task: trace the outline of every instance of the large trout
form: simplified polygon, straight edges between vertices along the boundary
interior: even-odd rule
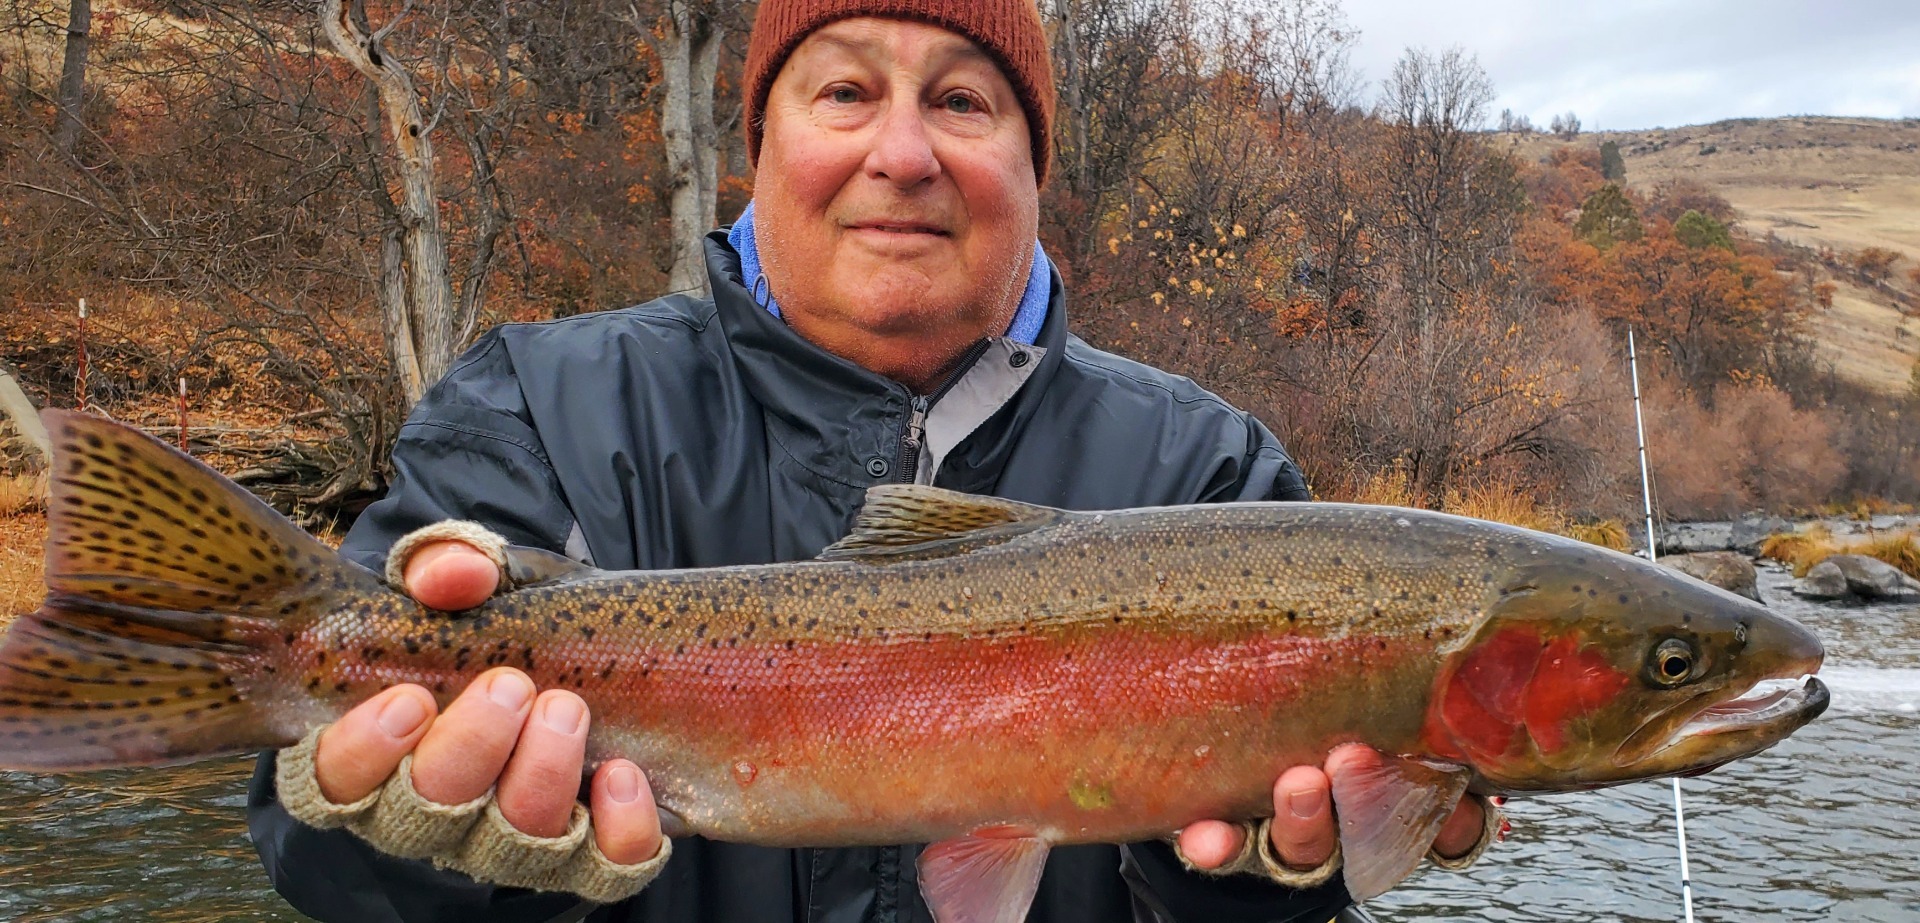
[[[1821,712],[1829,699],[1818,679],[1790,683],[1818,669],[1823,649],[1808,631],[1754,603],[1630,556],[1519,528],[1417,510],[1328,504],[1254,503],[1079,513],[913,486],[873,488],[852,532],[811,562],[608,574],[535,550],[512,554],[518,588],[464,614],[431,612],[344,560],[210,469],[129,428],[88,416],[48,412],[54,447],[45,605],[14,622],[0,648],[0,767],[44,771],[166,763],[285,746],[394,683],[419,683],[447,702],[476,674],[501,663],[523,669],[541,686],[577,690],[594,713],[589,758],[630,757],[651,779],[667,833],[788,847],[927,842],[921,884],[942,921],[1020,918],[1051,844],[1154,839],[1199,819],[1269,815],[1275,777],[1354,741],[1386,754],[1382,770],[1333,779],[1349,891],[1366,900],[1411,872],[1460,794],[1569,791],[1713,768],[1772,746]]]

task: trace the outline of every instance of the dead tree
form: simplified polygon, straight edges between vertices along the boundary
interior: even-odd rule
[[[735,119],[716,120],[715,82],[722,52],[737,2],[730,0],[665,0],[655,16],[646,14],[638,4],[629,4],[629,21],[660,63],[660,126],[668,175],[670,219],[673,253],[667,280],[669,291],[705,293],[707,287],[702,240],[716,224],[720,135]]]
[[[71,156],[84,128],[82,113],[90,40],[91,0],[70,0],[69,14],[61,78],[57,92],[58,118],[54,134],[55,143],[61,152]]]
[[[402,21],[398,18],[369,34],[353,11],[339,0],[323,0],[319,13],[322,31],[336,52],[375,87],[397,161],[402,196],[398,203],[398,219],[382,237],[380,294],[389,349],[408,405],[418,401],[428,386],[444,374],[474,319],[473,304],[457,305],[454,295],[436,188],[434,150],[431,137],[436,122],[426,116],[411,76],[401,62],[382,47],[382,41]]]

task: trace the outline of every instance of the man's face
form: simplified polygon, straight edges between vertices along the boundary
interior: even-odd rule
[[[1005,330],[1024,288],[1037,229],[1038,197],[1026,118],[1010,83],[986,53],[966,38],[931,25],[890,19],[862,18],[839,21],[815,31],[791,54],[769,91],[756,186],[757,235],[771,288],[791,326],[823,348],[914,386],[938,374],[974,341]]]

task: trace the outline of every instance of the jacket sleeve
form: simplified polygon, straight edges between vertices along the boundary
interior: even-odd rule
[[[447,518],[476,519],[520,544],[561,551],[574,524],[553,472],[528,419],[506,349],[495,333],[481,340],[444,379],[429,392],[400,431],[392,456],[394,477],[389,493],[359,518],[340,549],[347,558],[380,572],[392,541],[414,528]],[[516,923],[554,920],[582,903],[575,897],[485,885],[426,863],[387,857],[345,830],[318,830],[298,823],[278,804],[274,787],[275,752],[263,753],[248,791],[249,834],[272,883],[291,905],[317,920],[362,923],[453,921],[460,923]]]
[[[1312,497],[1302,471],[1270,430],[1250,414],[1239,413],[1238,426],[1218,435],[1219,445],[1215,461],[1207,477],[1187,498],[1187,502],[1209,503],[1247,501],[1309,501]]]
[[[1169,843],[1154,841],[1124,846],[1122,873],[1137,897],[1163,921],[1235,923],[1324,923],[1353,903],[1339,874],[1319,887],[1298,891],[1249,874],[1226,877],[1205,876],[1186,870]],[[1302,473],[1271,431],[1250,415],[1245,416],[1245,451],[1225,454],[1235,463],[1221,465],[1198,493],[1200,502],[1281,500],[1303,501],[1312,499]]]

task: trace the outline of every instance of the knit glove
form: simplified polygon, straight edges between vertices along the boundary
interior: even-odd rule
[[[659,874],[671,855],[671,841],[663,839],[657,856],[637,864],[616,864],[601,852],[593,836],[587,808],[576,803],[566,833],[550,838],[531,836],[516,829],[501,815],[492,790],[465,804],[445,805],[425,799],[413,788],[409,755],[384,785],[366,797],[348,804],[335,804],[320,791],[313,760],[321,728],[279,754],[275,776],[280,802],[295,819],[319,829],[345,828],[384,853],[408,859],[423,859],[486,883],[554,892],[568,892],[597,903],[614,903],[637,894]]]
[[[1314,869],[1302,871],[1290,867],[1274,851],[1270,835],[1271,817],[1240,823],[1245,837],[1240,853],[1222,865],[1206,870],[1195,865],[1182,853],[1175,840],[1175,852],[1187,869],[1209,875],[1256,874],[1292,889],[1305,889],[1325,884],[1342,865],[1342,852],[1337,840],[1333,852],[1326,861]],[[1470,794],[1482,807],[1484,829],[1472,849],[1462,856],[1447,858],[1430,848],[1426,857],[1437,867],[1450,871],[1461,871],[1471,866],[1484,854],[1501,829],[1503,815],[1497,806],[1483,796]]]

